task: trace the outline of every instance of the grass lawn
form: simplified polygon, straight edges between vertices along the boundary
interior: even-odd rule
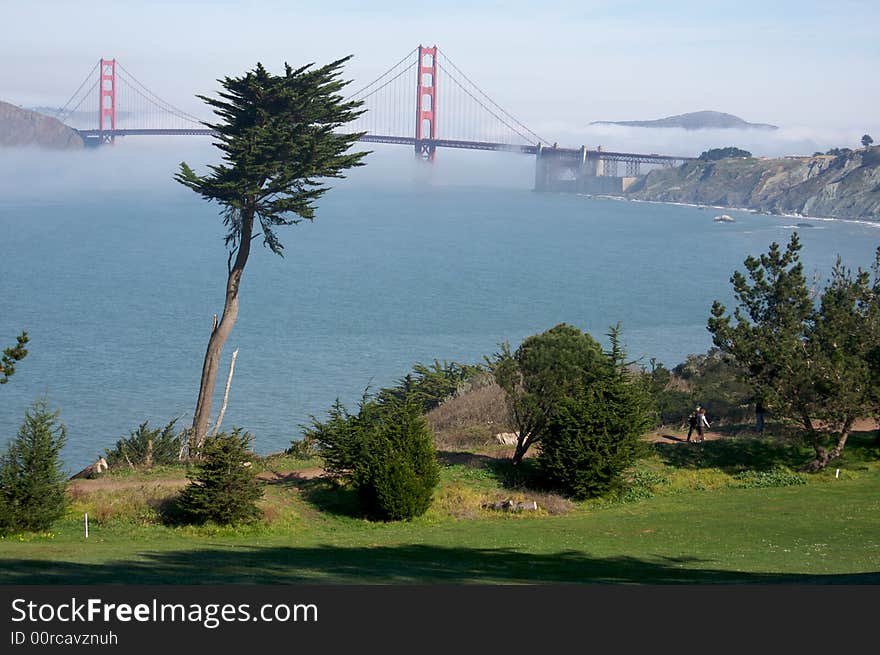
[[[167,527],[160,523],[157,508],[181,482],[183,471],[108,476],[119,484],[76,491],[69,515],[44,535],[14,535],[0,540],[0,584],[394,583],[815,583],[880,584],[880,455],[869,434],[853,435],[843,458],[829,470],[809,477],[791,473],[805,451],[765,441],[731,438],[700,444],[656,444],[631,474],[631,490],[618,497],[576,503],[538,494],[539,512],[507,514],[479,508],[482,501],[536,496],[526,489],[511,486],[509,470],[490,457],[463,453],[441,453],[442,480],[430,512],[413,522],[373,523],[357,516],[351,495],[321,479],[300,474],[316,464],[283,459],[264,464],[265,471],[275,471],[265,483],[264,522],[247,528]],[[83,512],[91,516],[90,539],[83,539]]]

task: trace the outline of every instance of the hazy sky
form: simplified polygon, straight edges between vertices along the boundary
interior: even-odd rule
[[[844,138],[854,132],[880,132],[880,84],[876,83],[880,65],[880,4],[876,0],[831,2],[742,0],[736,2],[682,1],[653,2],[603,1],[379,2],[165,1],[143,2],[0,0],[3,34],[0,44],[0,99],[27,106],[63,104],[100,57],[115,58],[157,94],[185,110],[205,115],[195,93],[213,94],[220,76],[240,74],[259,61],[278,72],[283,64],[321,63],[349,54],[356,55],[345,71],[356,85],[371,81],[415,46],[436,44],[496,101],[536,131],[552,138],[586,136],[589,121],[647,119],[703,109],[727,111],[750,121],[776,124],[803,135],[823,132]]]

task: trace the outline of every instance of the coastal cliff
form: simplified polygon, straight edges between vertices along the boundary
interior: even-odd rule
[[[709,162],[693,161],[673,169],[653,170],[627,188],[625,196],[632,199],[710,205],[738,208],[747,208],[775,214],[799,214],[805,216],[880,220],[880,146],[838,156],[820,155],[809,157],[773,159],[739,158]]]
[[[84,147],[83,140],[76,131],[68,127],[56,119],[0,101],[0,147],[31,146],[53,149],[80,149]]]

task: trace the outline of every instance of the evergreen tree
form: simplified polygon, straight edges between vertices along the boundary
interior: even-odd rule
[[[726,307],[717,301],[713,304],[708,325],[715,345],[739,364],[757,396],[779,416],[797,418],[809,432],[814,431],[812,418],[818,401],[813,371],[805,354],[805,333],[816,312],[799,257],[801,245],[796,231],[784,252],[777,243],[772,243],[767,254],[746,258],[745,263],[749,278],[737,271],[730,277],[738,303],[731,318],[727,313]]]
[[[367,512],[374,517],[386,520],[406,520],[422,514],[429,508],[434,489],[439,481],[439,471],[432,436],[426,420],[414,402],[400,402],[382,409],[381,418],[370,427],[363,454],[354,469],[352,479]]]
[[[839,256],[829,282],[823,291],[816,316],[807,333],[806,351],[811,355],[817,394],[821,401],[814,416],[837,432],[836,439],[830,449],[826,449],[818,434],[812,435],[816,458],[804,468],[818,471],[842,453],[855,420],[866,415],[877,415],[877,393],[880,383],[874,361],[880,345],[880,276],[876,275],[880,266],[880,248],[874,264],[875,278],[872,285],[869,271],[859,270],[854,273],[844,266]]]
[[[565,324],[560,324],[543,333],[526,338],[514,354],[508,344],[502,344],[501,350],[489,364],[498,384],[506,393],[518,432],[518,440],[513,459],[515,465],[519,464],[530,447],[540,441],[550,413],[557,402],[595,380],[608,375],[615,364],[603,352],[599,343],[578,328]]]
[[[548,485],[578,499],[601,495],[620,486],[624,470],[632,465],[638,456],[641,438],[650,427],[651,417],[649,399],[643,386],[621,374],[615,374],[581,387],[572,394],[559,400],[548,419],[537,460],[539,471]]]
[[[4,349],[0,361],[0,384],[6,384],[15,371],[15,364],[25,358],[29,351],[25,347],[29,340],[27,332],[22,332],[17,338],[16,345]]]
[[[815,457],[804,469],[816,472],[842,453],[854,419],[876,412],[877,379],[874,359],[880,340],[880,248],[874,265],[875,277],[873,286],[868,272],[860,270],[854,275],[838,260],[829,282],[822,291],[817,306],[807,286],[799,258],[801,244],[795,232],[784,253],[774,242],[766,255],[745,259],[749,279],[737,271],[731,279],[738,303],[732,318],[721,303],[714,302],[708,324],[715,344],[741,366],[758,399],[779,417],[798,423],[815,451]],[[837,442],[830,450],[826,448],[826,433],[830,428],[837,432]]]
[[[351,415],[338,398],[330,409],[326,421],[321,421],[312,416],[310,427],[303,428],[304,438],[313,440],[323,460],[325,471],[332,477],[340,479],[349,479],[362,457],[366,446],[366,429],[377,413],[377,407],[365,394],[361,401],[358,414]]]
[[[295,69],[286,64],[283,75],[272,75],[259,63],[242,77],[224,77],[219,98],[199,97],[212,107],[221,122],[206,125],[216,131],[223,164],[210,166],[211,175],[198,175],[184,162],[175,178],[207,200],[216,202],[223,208],[228,254],[225,302],[221,317],[212,330],[206,351],[190,440],[191,448],[198,449],[206,436],[221,352],[238,316],[240,284],[254,238],[261,234],[264,245],[277,255],[282,255],[283,247],[276,233],[276,228],[314,219],[315,203],[328,189],[324,182],[328,178],[341,178],[347,169],[361,164],[366,152],[347,152],[362,134],[343,134],[337,131],[359,115],[360,102],[345,102],[339,94],[347,83],[338,77],[347,57],[317,68],[309,65]]]
[[[8,445],[6,453],[0,456],[0,534],[24,531],[38,531],[45,530],[65,513],[67,505],[66,482],[59,457],[66,440],[66,427],[56,422],[60,413],[50,411],[45,400],[40,398],[25,414],[25,419],[16,438]]]
[[[619,322],[608,331],[610,349],[604,353],[605,363],[594,364],[592,375],[575,378],[571,386],[550,406],[539,447],[538,468],[545,481],[550,486],[576,498],[581,499],[602,494],[618,486],[624,470],[634,462],[639,452],[640,439],[649,428],[653,417],[648,385],[638,373],[630,370],[621,338],[621,328]]]
[[[178,501],[178,507],[187,522],[202,523],[209,521],[224,525],[253,522],[262,515],[256,504],[263,494],[253,468],[253,454],[250,447],[253,436],[236,428],[230,433],[222,432],[207,438],[203,443],[191,482],[183,491]]]
[[[370,516],[383,520],[402,520],[423,514],[429,507],[433,491],[440,480],[432,434],[422,413],[422,401],[412,396],[400,398],[385,394],[380,401],[364,394],[357,414],[350,414],[338,400],[328,412],[328,418],[324,423],[313,418],[311,427],[305,431],[306,437],[316,441],[327,472],[343,484],[350,484],[358,493],[364,509]]]

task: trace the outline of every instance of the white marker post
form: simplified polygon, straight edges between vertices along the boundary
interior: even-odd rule
[[[839,479],[839,476],[840,470],[838,467],[836,470],[835,478],[838,479]]]
[[[88,513],[84,513],[84,524],[85,538],[88,539],[89,535],[89,528]]]

